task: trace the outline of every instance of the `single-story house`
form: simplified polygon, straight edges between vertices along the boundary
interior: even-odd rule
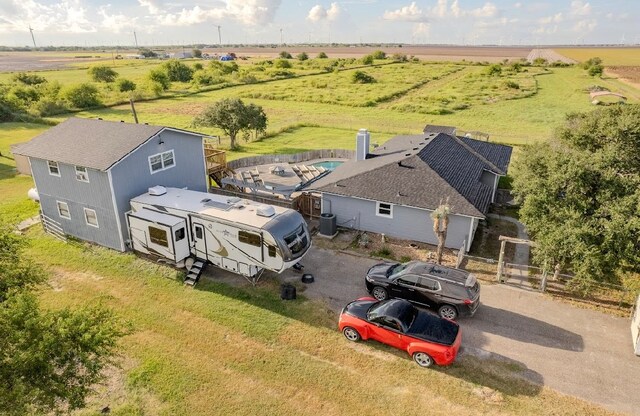
[[[448,248],[470,248],[478,223],[485,218],[490,205],[495,199],[499,178],[506,175],[512,151],[512,147],[444,133],[427,133],[429,134],[397,136],[372,151],[367,151],[366,157],[358,157],[339,166],[330,174],[314,182],[307,189],[321,194],[321,212],[335,214],[339,226],[380,233],[399,238],[437,244],[437,239],[433,232],[433,222],[429,215],[441,204],[447,201],[451,209],[446,244]],[[366,131],[357,133],[358,149],[368,148],[369,137]]]
[[[124,252],[130,237],[125,214],[130,208],[130,199],[147,191],[149,187],[160,185],[203,191],[207,190],[206,172],[202,134],[167,127],[79,118],[71,118],[53,127],[31,140],[12,149],[15,154],[27,157],[40,201],[42,215],[60,227],[65,234]]]

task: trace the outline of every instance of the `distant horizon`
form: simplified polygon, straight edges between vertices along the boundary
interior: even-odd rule
[[[507,45],[640,45],[640,29],[636,23],[640,12],[640,3],[627,0],[537,0],[531,1],[501,0],[219,0],[204,3],[193,0],[73,0],[61,2],[57,0],[3,0],[0,4],[0,38],[9,47],[46,44],[55,46],[164,45],[220,44],[228,45],[291,44],[378,44]]]

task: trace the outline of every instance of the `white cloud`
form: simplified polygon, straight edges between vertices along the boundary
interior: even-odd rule
[[[423,36],[428,36],[430,33],[430,23],[420,22],[419,23],[415,24],[412,31],[412,35],[416,37]]]
[[[327,8],[319,4],[312,7],[309,11],[307,18],[309,20],[315,22],[326,20],[332,21],[337,19],[341,13],[341,9],[338,3],[334,2]]]
[[[9,3],[3,3],[2,10],[12,11],[5,17],[0,25],[0,32],[24,31],[29,25],[38,31],[54,30],[63,33],[81,33],[96,32],[96,26],[86,18],[86,10],[76,1],[65,1],[49,5],[32,0],[14,0]]]
[[[411,4],[392,11],[384,11],[383,18],[387,20],[407,21],[412,22],[427,22],[427,17],[423,10],[419,8],[415,2],[412,2]],[[446,0],[443,1],[446,3]]]
[[[538,19],[538,23],[542,24],[542,25],[546,24],[555,23],[559,23],[565,20],[562,12],[557,13],[557,14],[545,17]]]
[[[439,19],[448,18],[460,18],[469,16],[477,18],[491,18],[499,16],[500,12],[496,5],[491,2],[487,2],[481,7],[473,9],[465,9],[461,7],[458,0],[453,0],[449,6],[449,0],[438,0],[436,4],[424,13],[425,17],[430,17]],[[410,10],[405,10],[413,7],[416,10],[420,10],[414,1],[411,5],[395,11],[394,13],[397,13],[401,11],[407,12]],[[385,12],[385,19],[388,12]]]
[[[121,14],[109,14],[110,9],[112,5],[107,5],[99,7],[98,13],[102,18],[101,27],[113,33],[121,33],[125,29],[129,29],[134,27],[136,22],[139,19],[136,17],[131,17]]]
[[[570,10],[570,14],[574,16],[585,16],[590,15],[591,11],[591,7],[590,3],[586,3],[580,0],[573,0],[571,3]]]
[[[148,10],[150,14],[154,15],[159,13],[162,6],[161,3],[156,0],[138,0],[138,2],[142,7],[146,7]]]
[[[473,17],[494,17],[498,16],[499,12],[495,4],[491,3],[492,2],[487,2],[480,8],[475,9],[469,12]]]
[[[594,19],[586,19],[576,22],[572,29],[576,32],[592,32],[597,26],[597,21]]]
[[[169,26],[187,26],[200,23],[207,21],[220,21],[223,19],[233,19],[245,25],[261,25],[270,23],[273,19],[275,14],[282,0],[227,0],[224,4],[218,7],[210,8],[203,8],[197,5],[189,9],[185,8],[179,11],[173,12],[165,12],[157,11],[157,14],[164,14],[159,23]],[[151,6],[146,5],[151,1],[145,0],[138,0],[151,10]],[[154,11],[158,7],[158,3],[153,2]]]

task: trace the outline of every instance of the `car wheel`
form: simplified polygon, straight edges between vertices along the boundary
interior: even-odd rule
[[[349,341],[356,342],[360,341],[362,339],[361,336],[357,330],[351,327],[346,327],[342,330],[344,335]]]
[[[439,315],[443,318],[451,320],[455,320],[457,318],[458,314],[457,310],[454,306],[448,305],[442,305],[438,310]]]
[[[420,366],[425,368],[430,367],[432,366],[434,362],[432,358],[427,354],[423,352],[417,352],[413,354],[413,358],[416,363]]]
[[[388,299],[388,293],[386,289],[382,287],[378,286],[375,286],[371,292],[374,298],[378,300],[378,301],[382,301]]]

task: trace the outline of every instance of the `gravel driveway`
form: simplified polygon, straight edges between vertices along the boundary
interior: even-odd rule
[[[517,361],[526,366],[525,377],[566,394],[572,395],[603,405],[611,410],[640,415],[640,396],[637,384],[640,373],[640,358],[634,355],[631,344],[629,319],[610,316],[599,312],[577,308],[559,301],[554,301],[539,293],[506,286],[484,284],[482,288],[481,305],[473,318],[460,320],[463,331],[463,346],[465,353],[480,356],[498,356]],[[348,301],[367,294],[363,282],[364,272],[377,261],[313,247],[304,260],[305,271],[315,274],[316,282],[308,285],[304,296],[325,301],[337,313]],[[286,280],[300,279],[300,273],[288,271],[281,276]]]

